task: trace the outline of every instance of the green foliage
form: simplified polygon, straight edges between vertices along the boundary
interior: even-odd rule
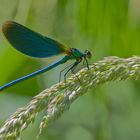
[[[27,107],[18,109],[5,123],[3,127],[0,130],[0,139],[16,139],[20,137],[20,133],[25,129],[27,128],[30,123],[33,123],[38,113],[39,113],[43,110],[46,109],[46,113],[43,118],[40,124],[40,133],[38,134],[41,134],[43,129],[56,119],[61,116],[61,115],[64,111],[68,110],[72,102],[80,96],[86,93],[89,88],[91,88],[96,87],[110,81],[120,80],[118,81],[131,79],[132,80],[139,80],[140,78],[140,58],[138,57],[134,57],[126,59],[123,59],[115,57],[108,57],[101,61],[97,62],[90,66],[90,70],[86,68],[81,70],[77,74],[72,76],[65,81],[62,82],[55,85],[50,88],[45,90],[39,94],[35,97],[33,99],[29,104]],[[78,76],[79,80],[77,78]],[[80,80],[81,82],[78,81]]]
[[[105,56],[113,55],[123,57],[129,57],[133,55],[140,55],[140,29],[139,31],[140,16],[139,9],[140,5],[137,0],[105,0],[33,0],[0,0],[0,26],[7,20],[14,20],[23,24],[38,32],[47,36],[52,37],[62,42],[68,46],[78,48],[82,50],[88,49],[93,52],[92,60],[102,59]],[[140,139],[139,114],[140,107],[139,100],[139,81],[135,82],[131,81],[129,82],[125,82],[108,84],[89,91],[89,94],[79,99],[61,119],[47,129],[46,134],[43,130],[43,134],[39,138],[43,140],[46,139],[68,139],[68,140],[80,138],[82,132],[83,138],[100,140],[112,140],[116,139],[119,140]],[[4,91],[0,98],[0,120],[2,125],[4,120],[18,108],[27,105],[31,95],[37,94],[40,89],[48,87],[53,84],[58,82],[58,76],[60,71],[65,66],[59,66],[59,67],[43,75],[21,83]],[[57,58],[38,60],[30,58],[14,50],[7,42],[4,38],[1,32],[0,33],[0,86],[11,80],[34,71],[39,68],[47,65]],[[42,116],[39,116],[33,127],[27,129],[20,139],[28,139],[32,136],[35,138],[38,131],[38,120]],[[123,73],[124,78],[125,78],[127,71]],[[121,74],[122,71],[117,71]]]

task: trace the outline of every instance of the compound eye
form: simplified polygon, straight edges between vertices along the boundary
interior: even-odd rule
[[[92,57],[91,52],[88,51],[87,56],[89,58],[91,58]]]
[[[90,59],[92,56],[91,52],[87,50],[85,52],[86,57]]]

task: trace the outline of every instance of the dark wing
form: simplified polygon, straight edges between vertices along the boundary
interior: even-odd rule
[[[11,45],[19,51],[27,55],[34,57],[48,57],[56,55],[63,53],[67,53],[69,50],[69,48],[68,48],[56,41],[50,38],[43,36],[42,35],[31,30],[22,25],[12,21],[8,21],[4,24],[3,25],[2,30],[4,34],[7,39],[11,44]]]

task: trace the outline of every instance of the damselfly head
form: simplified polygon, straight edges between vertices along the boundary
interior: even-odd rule
[[[86,50],[85,50],[84,54],[86,58],[87,57],[89,60],[92,56],[92,55],[90,51]]]

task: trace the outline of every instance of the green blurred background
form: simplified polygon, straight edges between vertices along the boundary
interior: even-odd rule
[[[120,57],[129,57],[133,55],[140,55],[140,1],[138,0],[0,0],[0,26],[7,20],[14,20],[42,34],[58,40],[71,47],[75,47],[83,51],[83,50],[88,49],[92,51],[93,55],[91,62],[101,59],[106,56],[114,55]],[[42,140],[78,140],[76,139],[85,140],[140,140],[140,97],[139,93],[140,89],[140,81],[126,81],[124,82],[114,82],[99,86],[95,89],[89,91],[89,93],[81,97],[71,106],[70,110],[63,114],[61,118],[44,130],[39,139]],[[59,72],[65,66],[63,65],[41,75],[18,84],[4,91],[0,95],[0,125],[2,126],[5,120],[20,107],[26,106],[32,97],[47,87],[58,82]],[[57,59],[57,57],[50,59],[34,59],[20,53],[11,47],[0,31],[0,86],[11,80],[29,73],[49,64]],[[38,132],[39,123],[44,112],[38,116],[34,124],[29,126],[29,128],[24,131],[21,136],[22,140],[28,140],[35,139]]]

